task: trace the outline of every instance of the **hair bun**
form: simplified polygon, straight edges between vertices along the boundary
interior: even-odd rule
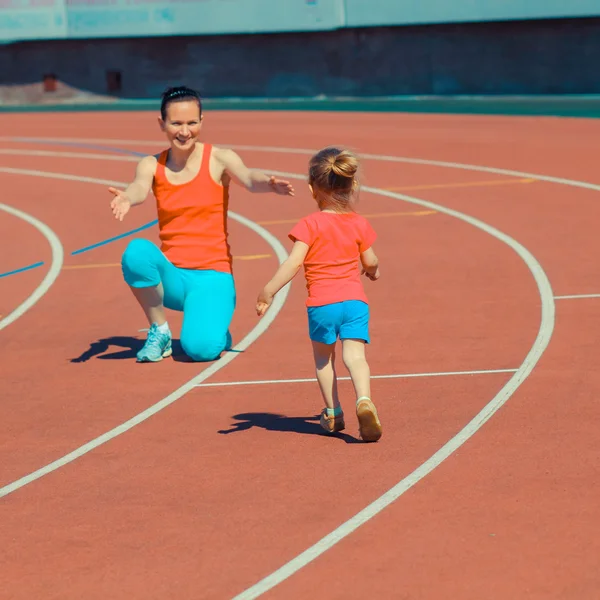
[[[356,174],[358,169],[358,161],[354,155],[346,150],[342,150],[336,156],[332,156],[331,170],[336,176],[353,179]]]

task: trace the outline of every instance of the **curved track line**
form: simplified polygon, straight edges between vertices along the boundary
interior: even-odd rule
[[[64,253],[62,245],[57,235],[45,224],[29,214],[7,205],[0,203],[0,210],[1,210],[25,221],[33,226],[45,236],[51,248],[52,258],[50,268],[45,276],[39,285],[29,297],[14,310],[0,321],[0,331],[8,326],[24,314],[36,304],[47,292],[59,275],[63,264],[64,257]]]
[[[365,191],[430,208],[461,220],[474,226],[506,244],[519,255],[531,272],[537,285],[541,300],[541,320],[537,336],[523,363],[510,379],[496,395],[463,429],[416,469],[379,498],[296,557],[251,587],[235,596],[233,600],[250,600],[260,596],[290,577],[379,513],[425,477],[451,455],[476,433],[508,400],[528,376],[536,365],[550,341],[554,327],[555,317],[555,308],[552,289],[548,278],[540,264],[526,248],[512,238],[493,227],[473,217],[437,204],[401,194],[366,186],[362,186]],[[297,177],[292,173],[270,171],[274,174],[286,177]]]
[[[533,178],[541,181],[600,191],[600,185],[566,178],[555,177],[507,169],[454,162],[364,153],[358,152],[361,158],[379,161],[404,163],[483,172],[505,175],[512,177]],[[66,145],[74,145],[78,147],[90,147],[107,150],[122,151],[122,149],[111,147],[102,148],[99,144],[140,145],[145,144],[159,146],[166,143],[156,140],[125,140],[107,139],[45,138],[5,136],[0,136],[0,142],[15,142]],[[261,152],[269,152],[306,155],[312,155],[317,149],[307,149],[270,146],[236,145],[221,144],[234,149]],[[129,151],[129,153],[141,156],[142,154],[138,152]]]
[[[254,328],[232,349],[238,352],[229,352],[182,386],[160,401],[118,426],[47,465],[1,488],[0,493],[1,498],[48,474],[73,461],[101,445],[131,429],[165,408],[177,400],[224,367],[238,356],[240,351],[245,350],[268,329],[284,305],[290,288],[289,283],[275,299],[271,307]],[[289,256],[280,241],[272,234],[248,218],[230,211],[229,216],[256,233],[266,241],[272,248],[280,264]],[[89,182],[104,185],[114,185],[123,186],[128,185],[121,182],[110,182],[105,180],[69,175],[62,179]],[[5,172],[16,173],[42,177],[62,178],[56,173],[47,173],[40,171],[10,169],[12,170],[1,169]],[[62,247],[60,247],[61,253],[61,259],[58,271],[62,265]],[[5,205],[0,205],[3,210]]]
[[[386,162],[393,162],[422,165],[481,172],[505,175],[510,177],[529,178],[547,182],[600,191],[600,185],[581,181],[536,174],[513,170],[461,163],[385,155],[362,153],[358,152],[360,158]],[[264,152],[271,152],[295,154],[312,155],[316,150],[303,149],[285,148],[262,146],[230,145],[231,149]]]

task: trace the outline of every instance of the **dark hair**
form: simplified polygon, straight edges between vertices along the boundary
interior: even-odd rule
[[[185,86],[181,86],[177,87],[173,87],[169,88],[163,92],[162,97],[161,108],[160,108],[162,119],[165,121],[168,105],[175,102],[194,100],[198,103],[200,114],[202,117],[202,104],[200,94],[194,90]]]
[[[338,212],[353,211],[353,197],[358,188],[359,183],[357,177],[359,165],[357,157],[350,151],[334,147],[327,147],[318,152],[309,160],[309,174],[308,181],[316,193],[320,208],[328,207]]]

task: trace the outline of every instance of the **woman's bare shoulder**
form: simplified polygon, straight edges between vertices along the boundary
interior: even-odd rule
[[[151,155],[143,156],[138,162],[136,168],[136,177],[152,178],[154,175],[160,154],[156,155]]]

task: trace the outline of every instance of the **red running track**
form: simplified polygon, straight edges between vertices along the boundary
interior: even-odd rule
[[[600,126],[598,121],[542,118],[325,113],[208,113],[203,138],[215,144],[263,148],[238,150],[248,165],[304,175],[308,154],[264,148],[313,149],[340,141],[371,157],[364,160],[365,185],[435,203],[439,210],[363,190],[360,207],[377,230],[383,278],[367,287],[374,314],[369,358],[374,376],[497,370],[492,373],[374,379],[373,388],[385,432],[379,444],[358,444],[349,382],[342,382],[349,430],[334,439],[321,435],[316,419],[321,402],[315,382],[195,387],[145,421],[48,474],[12,491],[8,486],[122,424],[173,393],[209,366],[186,362],[179,356],[156,365],[136,365],[133,353],[143,338],[144,319],[121,279],[117,265],[128,238],[73,256],[71,252],[154,220],[151,199],[120,224],[111,219],[106,185],[6,171],[23,169],[126,182],[135,164],[116,148],[150,153],[162,148],[152,113],[102,113],[2,115],[0,174],[5,203],[36,218],[54,231],[64,250],[64,263],[54,283],[33,307],[1,331],[0,475],[3,599],[221,598],[266,596],[270,598],[537,599],[592,600],[600,587],[598,405],[600,382],[595,366],[599,343],[600,298],[559,298],[600,293],[597,224],[600,212],[596,189],[541,180],[535,174],[591,183],[597,181],[595,153]],[[303,281],[297,278],[280,313],[262,336],[204,383],[313,378],[313,368],[306,328]],[[44,266],[0,279],[0,321],[27,299],[45,277],[52,259],[49,243],[38,230],[13,215],[0,214],[0,274],[43,260]],[[278,265],[273,248],[256,233],[234,221],[230,224],[239,303],[232,330],[236,344],[258,324],[253,308],[258,289]],[[314,207],[300,180],[294,200],[233,192],[232,210],[260,224],[289,248],[287,232],[292,222]],[[466,429],[468,439],[427,475],[351,533],[347,522],[430,459],[505,389],[506,402],[487,423]],[[444,208],[458,211],[507,235],[504,241],[481,228],[444,212]],[[386,155],[455,163],[453,167],[382,160]],[[509,393],[504,386],[525,369],[533,351],[532,372]],[[539,267],[538,280],[513,247],[517,241]],[[316,544],[307,564],[295,572],[288,563]],[[335,530],[341,540],[321,553],[320,541]],[[496,168],[490,172],[457,168],[457,163]],[[275,587],[260,582],[274,572],[278,577]],[[154,228],[139,234],[155,240]],[[178,332],[179,315],[169,317]]]

